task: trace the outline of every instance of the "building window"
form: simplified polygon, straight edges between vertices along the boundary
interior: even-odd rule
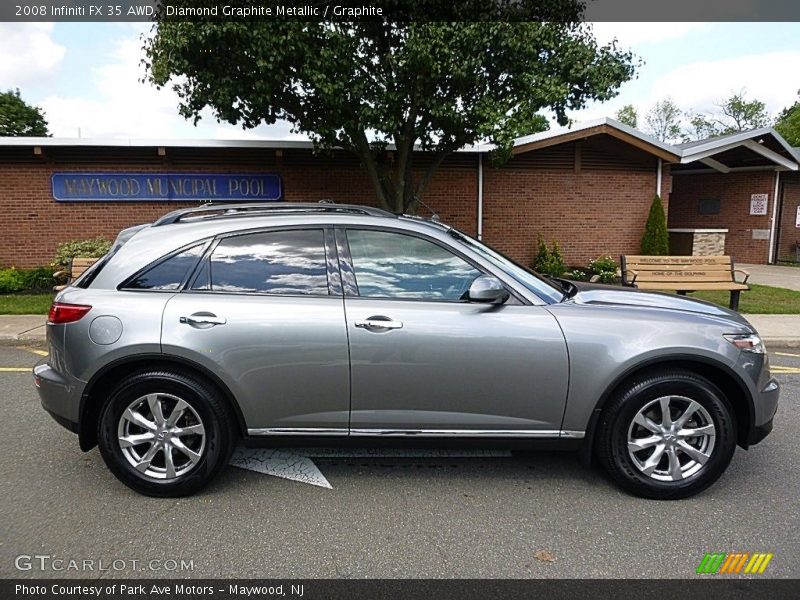
[[[702,215],[715,215],[720,213],[720,199],[711,198],[713,199],[700,199],[698,207],[698,213]]]

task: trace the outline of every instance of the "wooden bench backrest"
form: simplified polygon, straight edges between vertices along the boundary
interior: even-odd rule
[[[626,255],[621,258],[624,281],[629,282],[634,279],[634,271],[636,276],[635,283],[660,282],[702,282],[706,283],[735,281],[731,256],[656,256]]]
[[[77,257],[72,260],[71,272],[70,274],[72,279],[77,279],[81,275],[92,265],[100,259],[96,258],[79,258]]]

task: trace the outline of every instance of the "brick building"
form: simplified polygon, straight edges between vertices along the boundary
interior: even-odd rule
[[[789,257],[796,241],[795,214],[800,197],[797,169],[798,155],[771,129],[685,146],[669,146],[610,119],[606,119],[517,139],[512,159],[499,168],[490,164],[487,147],[466,148],[444,161],[423,199],[447,222],[527,264],[533,257],[537,235],[559,242],[569,264],[580,265],[601,254],[636,253],[654,193],[662,195],[672,229],[726,229],[723,249],[741,261],[768,262],[772,247],[776,257]],[[170,210],[208,200],[269,201],[316,201],[327,198],[339,202],[374,203],[372,189],[356,158],[343,151],[316,157],[309,142],[194,140],[190,141],[97,140],[45,138],[0,138],[0,266],[31,266],[49,263],[59,242],[103,235],[110,239],[123,227],[150,221]],[[767,214],[749,215],[751,196],[766,193]],[[425,156],[415,159],[419,169],[425,168]],[[759,195],[757,210],[764,209]]]

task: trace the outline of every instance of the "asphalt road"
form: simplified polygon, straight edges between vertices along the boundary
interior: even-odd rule
[[[781,365],[782,400],[772,435],[748,452],[739,450],[724,477],[700,497],[674,502],[646,501],[622,493],[596,469],[585,468],[570,453],[533,453],[504,458],[397,458],[385,459],[337,458],[313,459],[334,489],[326,489],[230,467],[208,490],[194,497],[178,500],[145,498],[129,491],[110,474],[96,450],[82,454],[73,435],[56,424],[41,409],[29,373],[6,370],[30,367],[38,357],[28,350],[0,346],[0,515],[0,577],[158,577],[162,576],[275,578],[468,577],[492,578],[565,577],[697,577],[694,571],[706,552],[771,552],[775,555],[764,576],[800,578],[800,447],[796,439],[800,424],[800,350],[770,357],[773,365]],[[95,560],[95,571],[15,570],[15,556],[37,554],[68,560]],[[143,562],[192,560],[193,571],[166,571],[173,563],[162,562],[162,571],[141,571]],[[127,561],[120,571],[108,566],[113,560]],[[108,570],[98,571],[100,559]]]

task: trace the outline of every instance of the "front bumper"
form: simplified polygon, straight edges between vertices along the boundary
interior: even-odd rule
[[[779,398],[780,388],[779,384],[775,378],[770,377],[754,397],[755,421],[750,430],[747,441],[748,446],[756,444],[765,438],[773,429],[773,422],[777,409]]]
[[[61,425],[74,432],[78,432],[80,402],[85,384],[78,380],[68,377],[57,371],[48,363],[48,359],[44,358],[37,363],[33,369],[34,382],[40,397],[43,408]]]

